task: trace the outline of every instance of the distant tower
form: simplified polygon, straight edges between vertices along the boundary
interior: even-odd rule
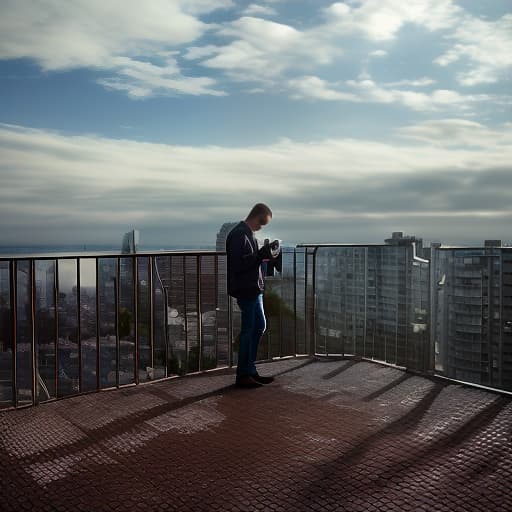
[[[413,243],[415,246],[416,255],[422,257],[428,257],[430,254],[430,248],[423,248],[423,240],[413,235],[409,236],[404,236],[403,232],[393,232],[391,238],[385,239],[385,244],[387,245],[405,247],[411,246]]]
[[[135,229],[131,231],[126,233],[125,232],[122,243],[122,248],[121,250],[122,254],[133,254],[137,252],[138,248],[140,235],[138,230]]]
[[[232,222],[228,223],[224,223],[217,234],[216,251],[220,252],[224,252],[226,249],[225,244],[227,236],[232,229],[239,223],[237,222]]]

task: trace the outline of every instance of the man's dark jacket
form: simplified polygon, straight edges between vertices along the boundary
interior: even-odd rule
[[[258,253],[258,244],[253,232],[250,228],[244,221],[240,221],[230,232],[226,239],[227,267],[227,290],[229,295],[238,298],[255,298],[259,293],[263,293],[264,289],[264,281],[261,269],[262,258]]]

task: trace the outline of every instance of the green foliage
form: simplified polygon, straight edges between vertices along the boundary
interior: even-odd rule
[[[265,293],[263,299],[265,314],[269,317],[278,316],[281,314],[282,317],[293,318],[295,317],[295,312],[274,292],[270,291]]]

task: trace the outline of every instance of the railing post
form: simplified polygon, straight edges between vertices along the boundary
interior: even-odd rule
[[[150,310],[148,330],[150,351],[150,355],[151,367],[153,370],[153,377],[154,375],[154,338],[153,340],[154,332],[154,283],[153,274],[154,270],[153,265],[153,257],[149,256],[148,288],[149,294]]]
[[[133,290],[134,318],[134,339],[135,343],[134,366],[134,378],[135,384],[139,384],[139,367],[140,355],[139,344],[138,321],[138,260],[137,256],[132,256]]]
[[[219,254],[215,253],[214,258],[214,288],[215,300],[214,304],[215,310],[215,367],[218,367],[218,345],[219,341],[218,336],[218,307],[219,309],[218,298],[219,289],[218,282],[219,277],[218,270],[218,255]]]
[[[9,263],[10,300],[11,312],[10,310],[12,354],[11,361],[11,378],[12,396],[11,402],[15,408],[17,404],[17,376],[16,367],[17,363],[16,356],[16,324],[17,320],[16,315],[16,292],[15,288],[16,276],[16,261],[12,260]]]
[[[283,357],[284,338],[283,335],[283,310],[286,306],[287,292],[285,285],[285,281],[283,278],[283,270],[281,266],[281,272],[279,272],[279,276],[281,293],[281,299],[279,303],[279,332],[280,348],[279,357]],[[281,258],[283,257],[281,248]]]
[[[305,263],[304,288],[304,296],[305,302],[304,306],[305,320],[305,334],[308,354],[311,356],[315,355],[315,346],[316,348],[314,333],[314,313],[315,309],[314,305],[315,299],[314,287],[315,273],[315,269],[314,252],[309,252],[310,247],[306,246],[304,255]],[[311,273],[309,269],[311,259]]]
[[[167,287],[165,287],[162,282],[162,287],[164,298],[164,316],[165,348],[165,375],[167,378],[169,374],[168,370],[169,360],[169,339],[168,316],[168,304],[169,304]],[[169,265],[169,274],[171,271],[171,260],[169,255],[168,259]]]
[[[30,275],[30,290],[31,298],[30,296],[31,312],[31,350],[32,372],[32,401],[33,405],[38,404],[37,395],[37,377],[36,356],[35,333],[35,295],[36,297],[35,288],[35,263],[33,259],[29,259],[30,263],[29,269]]]
[[[297,349],[297,303],[296,299],[297,279],[296,251],[296,247],[294,247],[293,252],[293,297],[294,331],[294,355],[296,356],[298,352]]]
[[[116,387],[119,388],[120,384],[120,347],[119,324],[119,311],[120,309],[119,304],[120,292],[119,294],[120,278],[120,258],[116,258],[116,268],[114,280],[114,316],[115,326],[114,333],[115,331],[116,352],[115,350],[116,358]]]
[[[363,337],[363,342],[362,353],[363,357],[366,357],[366,352],[367,330],[367,323],[368,317],[367,313],[368,305],[368,247],[365,247],[364,250],[364,295],[364,314]]]
[[[310,316],[310,310],[309,303],[311,299],[309,296],[309,289],[308,285],[309,271],[308,267],[309,265],[309,254],[308,247],[305,247],[304,258],[304,323],[304,330],[305,342],[307,345],[306,349],[309,356],[314,355],[314,351],[312,351],[311,335]]]
[[[306,246],[304,249],[304,299],[304,345],[305,351],[311,356],[311,346],[309,332],[309,327],[308,294],[308,249]]]
[[[187,288],[186,284],[187,268],[186,266],[187,262],[186,257],[187,256],[183,255],[182,259],[183,263],[182,265],[183,271],[183,290],[184,310],[185,332],[185,373],[188,373],[189,365],[189,354],[188,331],[188,325],[187,296],[187,292],[186,294]]]
[[[100,348],[100,295],[99,286],[100,282],[99,275],[100,266],[99,262],[99,258],[95,258],[96,268],[96,308],[96,389],[99,390],[101,389],[101,381]]]
[[[197,349],[198,357],[198,371],[202,370],[203,347],[202,344],[202,331],[201,296],[201,256],[197,254],[196,259],[196,299],[197,321],[197,335],[198,351]]]
[[[55,309],[55,375],[55,397],[58,398],[59,396],[59,364],[60,360],[59,347],[59,339],[60,335],[59,322],[59,259],[56,257],[55,264],[54,287]]]
[[[81,393],[83,389],[82,376],[82,354],[81,331],[81,296],[80,265],[80,258],[77,258],[77,278],[76,282],[77,292],[77,329],[78,351],[78,392]]]
[[[316,311],[316,254],[319,246],[316,246],[313,251],[312,278],[312,331],[311,342],[310,355],[316,355],[316,336],[317,332],[316,325],[317,324]]]

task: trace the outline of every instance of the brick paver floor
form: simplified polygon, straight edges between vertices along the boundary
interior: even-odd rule
[[[478,389],[432,380],[368,362],[340,360],[289,359],[260,365],[260,374],[277,375],[275,383],[251,391],[232,387],[233,372],[222,371],[83,396],[0,414],[0,511],[165,511],[169,510],[242,511],[483,511],[512,511],[512,398]]]

